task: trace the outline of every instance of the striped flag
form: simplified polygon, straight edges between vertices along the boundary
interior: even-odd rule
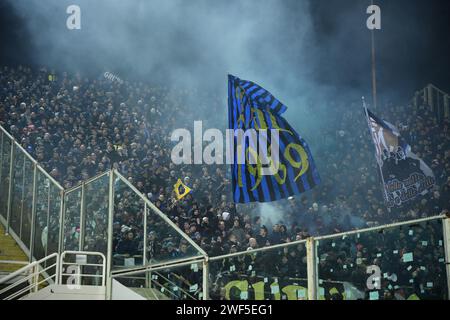
[[[231,142],[233,161],[231,166],[232,176],[233,197],[236,203],[262,202],[270,202],[301,194],[320,183],[320,178],[307,143],[302,139],[282,116],[288,108],[278,100],[269,92],[255,83],[229,75],[229,91],[228,95],[229,113],[229,129],[233,130],[234,136]],[[246,133],[253,129],[259,134],[256,140],[250,135],[244,134],[244,138],[240,135],[242,131]],[[273,168],[273,174],[263,174],[263,169]],[[273,156],[274,147],[278,149],[278,157]]]

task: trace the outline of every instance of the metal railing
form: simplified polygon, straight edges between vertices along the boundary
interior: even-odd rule
[[[19,265],[28,265],[29,263],[24,261],[10,260],[0,260],[0,265],[2,264]]]
[[[78,251],[64,251],[61,255],[60,259],[61,263],[59,277],[59,284],[68,283],[69,279],[74,281],[69,284],[82,285],[89,285],[89,281],[82,281],[86,278],[97,280],[99,277],[100,281],[99,285],[96,280],[94,284],[102,286],[106,286],[106,258],[103,254],[98,252]],[[66,256],[75,256],[75,262],[71,261],[66,261]],[[101,263],[89,262],[90,258],[99,258]],[[87,268],[91,268],[91,273],[85,272],[82,271]],[[63,281],[63,277],[67,277],[66,281]],[[97,272],[92,273],[93,269]],[[94,259],[96,262],[98,259]],[[73,271],[75,272],[68,272]]]
[[[335,243],[336,240],[341,241],[354,237],[357,241],[362,242],[362,238],[366,235],[370,235],[373,238],[377,237],[386,242],[385,248],[390,249],[394,249],[393,252],[399,250],[395,246],[384,238],[385,234],[390,234],[392,238],[397,238],[398,234],[408,230],[408,235],[412,239],[408,239],[408,243],[416,249],[422,247],[432,246],[432,240],[427,241],[427,239],[432,239],[439,242],[434,244],[434,250],[441,249],[442,253],[437,256],[433,256],[427,261],[422,261],[422,264],[429,264],[429,266],[420,266],[422,268],[440,264],[443,266],[442,277],[443,281],[442,284],[446,289],[441,296],[450,299],[450,275],[449,262],[450,244],[448,237],[450,230],[450,218],[444,215],[439,216],[424,218],[407,221],[358,230],[337,234],[317,237],[313,238],[315,254],[316,258],[319,255],[317,251],[322,242],[328,242]],[[416,229],[422,232],[420,240],[413,237]],[[405,251],[404,256],[398,258],[403,259],[401,264],[408,268],[405,257],[407,253]],[[384,255],[389,254],[389,252],[378,252],[376,257],[380,256],[380,261]],[[315,284],[315,293],[317,294],[318,290],[318,283]],[[429,230],[425,229],[430,226],[434,226]],[[319,277],[320,275],[320,270],[316,270]],[[403,284],[404,288],[409,285]],[[413,260],[408,262],[413,264]],[[413,256],[413,252],[411,252],[411,257]],[[313,296],[317,299],[317,295]]]
[[[416,92],[412,100],[414,107],[417,108],[421,104],[428,106],[431,110],[436,116],[440,123],[443,119],[450,119],[450,98],[449,94],[432,84],[428,84],[425,88]]]
[[[365,298],[371,298],[369,293],[377,291],[365,285],[371,274],[367,274],[364,278],[364,286],[355,287],[357,277],[332,275],[333,270],[324,270],[322,255],[338,254],[348,248],[364,245],[368,251],[374,253],[379,261],[375,263],[383,266],[383,258],[392,255],[391,250],[397,254],[397,258],[388,260],[393,269],[403,269],[406,273],[413,272],[411,264],[418,264],[417,268],[426,269],[427,274],[423,278],[430,277],[437,280],[441,283],[434,283],[430,280],[423,284],[434,288],[426,288],[422,291],[431,290],[438,286],[442,287],[442,291],[437,290],[428,296],[443,299],[448,299],[450,295],[450,265],[449,261],[450,253],[450,219],[446,216],[437,216],[386,225],[325,236],[313,237],[303,240],[241,252],[209,258],[210,275],[209,280],[213,285],[217,280],[221,283],[218,288],[227,287],[226,291],[219,298],[228,297],[230,288],[244,290],[244,294],[234,299],[248,299],[247,295],[248,279],[265,278],[264,282],[250,283],[254,291],[261,293],[265,292],[282,278],[295,278],[294,272],[288,271],[282,276],[276,264],[282,260],[284,255],[288,255],[299,246],[301,250],[297,252],[297,257],[292,260],[297,266],[301,266],[299,272],[306,275],[307,293],[307,298],[313,300],[330,298],[324,291],[324,286],[331,284],[341,285],[341,295],[345,296],[344,284],[350,285]],[[412,258],[413,254],[397,252],[401,249],[396,247],[394,242],[387,241],[386,236],[397,238],[406,228],[411,239],[405,239],[409,246],[415,249],[428,246],[432,252],[429,258],[416,262],[406,260],[407,256]],[[412,294],[422,294],[416,291],[410,283],[402,283],[398,280],[396,290],[393,286],[391,291],[409,288]],[[263,299],[281,299],[283,295],[279,294],[283,287],[271,291],[271,295]],[[288,290],[297,287],[302,291],[304,286],[291,281],[285,284]],[[248,263],[242,267],[242,263],[254,256],[256,264]],[[421,231],[420,239],[413,237],[415,228]],[[356,268],[358,260],[356,255],[349,258]],[[335,260],[330,260],[332,268],[339,268],[339,263]],[[440,274],[433,274],[429,269],[438,267]],[[374,265],[373,261],[368,261],[364,266],[368,267]],[[384,249],[379,252],[380,243],[384,243]],[[432,224],[433,229],[427,230],[427,224]],[[263,275],[252,274],[256,270]],[[425,297],[427,292],[421,292]],[[344,268],[351,269],[349,265]],[[367,269],[363,269],[365,275]],[[302,264],[303,259],[307,262]],[[222,280],[228,277],[227,281]],[[260,294],[259,299],[264,295]],[[211,288],[209,294],[212,294]]]
[[[0,279],[0,284],[6,283],[9,281],[25,274],[25,277],[21,278],[0,291],[0,296],[2,296],[4,300],[11,300],[17,298],[19,298],[25,294],[38,291],[39,287],[48,284],[56,283],[58,278],[59,258],[58,253],[54,253],[40,260],[35,261],[20,269]],[[56,261],[47,266],[47,263],[53,259]],[[7,292],[12,292],[11,294],[7,295]]]
[[[106,259],[104,255],[98,252],[76,251],[64,251],[61,255],[54,253],[37,261],[35,261],[8,275],[0,279],[0,285],[12,281],[14,282],[0,291],[0,296],[5,300],[10,300],[19,298],[29,293],[36,292],[46,286],[53,284],[57,285],[64,284],[72,288],[75,288],[81,285],[97,285],[105,287],[106,283]],[[90,283],[84,279],[99,278],[100,283]],[[86,268],[97,268],[99,272],[94,273],[86,271]],[[95,258],[100,259],[100,263],[88,262],[89,258]],[[66,259],[71,256],[76,259]]]
[[[408,243],[416,245],[422,251],[422,245],[418,242],[429,243],[439,241],[440,245],[433,243],[433,250],[441,256],[432,256],[427,265],[419,265],[420,271],[424,267],[428,275],[439,275],[419,290],[444,298],[450,297],[450,222],[446,216],[438,216],[326,236],[317,237],[210,258],[200,247],[124,177],[116,170],[111,170],[94,177],[73,188],[65,190],[19,145],[7,131],[0,127],[0,222],[4,224],[8,233],[13,237],[27,255],[32,265],[53,254],[82,255],[79,251],[100,252],[102,263],[89,261],[83,266],[89,273],[79,280],[82,272],[62,272],[60,281],[75,275],[78,283],[87,282],[106,284],[106,296],[111,299],[112,279],[116,278],[169,270],[173,277],[177,275],[184,278],[191,273],[196,274],[202,299],[231,297],[249,300],[248,286],[252,287],[254,298],[260,298],[270,291],[269,299],[295,298],[292,290],[297,290],[300,298],[304,298],[306,286],[308,299],[330,298],[327,291],[343,291],[343,288],[323,288],[330,283],[342,284],[355,282],[353,278],[341,279],[333,278],[345,278],[346,271],[336,277],[333,270],[327,270],[323,268],[333,256],[344,250],[344,258],[350,261],[358,259],[352,252],[359,241],[359,237],[371,236],[363,242],[367,250],[378,250],[372,243],[377,244],[379,239],[377,235],[387,231],[393,240],[401,228],[416,224],[435,223],[435,238],[427,240],[412,237]],[[113,227],[114,216],[125,209],[137,221],[133,231],[139,244],[138,253],[123,255],[113,244],[113,239],[122,237],[122,232]],[[183,257],[170,257],[149,251],[149,235],[157,236],[155,241],[185,244],[188,248]],[[306,283],[279,283],[291,279],[306,279]],[[48,270],[55,266],[45,261],[42,269]],[[373,291],[361,287],[355,288],[367,295]],[[66,261],[66,268],[76,265],[76,261]],[[92,271],[93,268],[101,268],[102,277]],[[282,263],[286,260],[295,262],[293,267]],[[415,280],[411,283],[393,286],[411,287]],[[193,270],[188,265],[201,265]],[[403,257],[397,256],[394,265]],[[384,260],[383,252],[377,260]],[[343,264],[347,269],[356,267]],[[436,280],[442,290],[437,289]],[[400,266],[409,268],[409,264]],[[128,264],[122,262],[127,258]],[[44,277],[50,281],[54,278]],[[354,241],[349,243],[351,237]]]
[[[169,279],[169,277],[173,277],[180,281],[184,282],[184,284],[187,284],[190,288],[191,284],[187,282],[183,279],[178,274],[171,272],[168,275],[168,277],[164,276],[161,272],[154,272],[154,274],[158,276],[158,279],[163,279],[165,283],[166,284],[159,282],[161,281],[156,281],[156,279],[152,279],[152,283],[153,283],[161,287],[166,289],[167,292],[171,295],[176,298],[178,298],[178,294],[177,296],[173,291],[178,291],[184,295],[185,297],[189,297],[189,299],[193,300],[197,300],[197,298],[189,292],[185,290]]]
[[[131,263],[138,266],[153,265],[177,259],[160,255],[151,256],[147,250],[149,229],[152,229],[160,241],[184,242],[188,246],[187,255],[193,257],[206,256],[205,252],[188,236],[183,232],[163,213],[116,170],[110,170],[84,181],[79,185],[66,190],[34,160],[32,156],[0,125],[0,222],[5,226],[6,232],[11,235],[28,257],[29,262],[38,261],[53,253],[61,253],[65,251],[99,251],[105,256],[106,274],[110,275],[112,270],[123,269],[121,265],[116,263],[113,256],[119,256],[113,246],[113,239],[122,236],[113,227],[114,213],[118,210],[125,195],[130,198],[129,205],[139,204],[139,211],[134,215],[142,217],[135,231],[142,244],[138,260]],[[111,284],[110,280],[106,282],[110,292]]]
[[[0,125],[0,222],[4,224],[6,233],[11,235],[28,257],[30,262],[38,260],[54,252],[61,252],[59,247],[61,234],[58,228],[62,213],[63,187],[43,169],[21,145],[17,143],[14,138]]]

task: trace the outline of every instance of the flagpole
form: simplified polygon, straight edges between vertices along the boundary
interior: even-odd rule
[[[371,58],[372,78],[372,86],[373,106],[374,110],[378,109],[377,108],[377,90],[376,69],[376,61],[375,40],[375,36],[374,29],[372,29],[371,32]],[[373,4],[373,0],[371,2],[372,6]]]
[[[371,136],[373,135],[368,112],[367,106],[364,97],[362,97],[363,106],[365,111],[366,118],[369,129],[370,134]],[[388,194],[386,188],[385,182],[381,166],[377,158],[377,166],[378,166],[382,181],[383,186],[383,190],[385,194],[386,200],[387,202],[388,198]]]

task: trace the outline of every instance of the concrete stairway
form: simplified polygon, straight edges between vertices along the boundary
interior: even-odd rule
[[[28,258],[19,246],[11,236],[5,234],[5,230],[4,226],[0,222],[0,277],[22,268],[25,264],[18,264],[2,263],[2,261],[15,261],[28,262]]]
[[[5,230],[4,226],[0,222],[0,278],[4,277],[13,272],[20,269],[25,266],[28,262],[28,258],[19,246],[11,236],[5,234]],[[20,276],[7,283],[0,285],[0,290],[7,287],[11,283],[20,279],[22,277]],[[16,261],[20,263],[4,263],[7,261],[11,262]],[[21,289],[27,284],[25,283],[17,289]],[[4,296],[0,296],[0,300],[4,298]],[[10,295],[13,292],[9,292]]]

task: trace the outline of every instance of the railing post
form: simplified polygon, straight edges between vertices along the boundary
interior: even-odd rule
[[[420,92],[418,91],[416,92],[415,93],[413,100],[413,105],[415,110],[417,110],[419,106],[419,100]]]
[[[145,278],[146,283],[145,284],[145,288],[152,288],[152,282],[151,275],[151,271],[146,271],[145,274],[146,280]]]
[[[65,252],[63,251],[59,257],[59,266],[60,264],[59,273],[58,284],[60,285],[64,284],[63,283],[62,275],[64,272],[65,271],[63,266],[64,262]],[[67,285],[67,280],[66,283]]]
[[[422,104],[422,106],[428,106],[428,98],[427,89],[425,86],[425,88],[421,90]]]
[[[50,215],[51,209],[50,211],[51,205],[51,196],[52,184],[50,180],[49,179],[47,194],[47,219],[46,223],[47,227],[47,237],[45,247],[45,256],[48,256],[48,244],[50,236]],[[46,267],[46,262],[45,265]]]
[[[203,261],[203,270],[202,268],[203,275],[202,284],[203,300],[209,300],[209,263],[208,256],[205,256],[204,260]]]
[[[12,195],[12,185],[14,178],[14,145],[15,147],[14,141],[11,141],[11,151],[10,158],[9,179],[9,184],[8,188],[9,192],[8,191],[7,209],[6,230],[6,234],[9,234],[10,222],[11,209]]]
[[[81,194],[80,213],[80,233],[79,246],[79,250],[82,251],[84,250],[84,246],[85,226],[85,183],[83,180],[81,188]]]
[[[143,252],[143,265],[146,265],[147,263],[147,236],[148,238],[147,229],[147,221],[148,209],[147,204],[148,203],[144,202],[144,233]]]
[[[56,260],[55,277],[55,281],[54,279],[55,285],[59,285],[60,283],[61,266],[60,257],[60,253],[58,252],[56,256]]]
[[[428,103],[431,108],[431,111],[435,112],[434,107],[433,91],[433,87],[430,83],[427,87],[428,97]]]
[[[445,118],[449,118],[450,116],[450,98],[448,94],[447,93],[444,97],[444,116]]]
[[[317,272],[317,260],[316,247],[316,243],[315,238],[311,237],[307,239],[306,247],[307,251],[307,271],[308,293],[308,300],[317,300],[317,285],[318,281]]]
[[[37,292],[38,291],[39,273],[39,264],[36,264],[33,269],[33,278],[32,276],[33,282],[33,292]]]
[[[65,225],[64,226],[65,212],[65,194],[66,196],[65,190],[62,190],[60,191],[61,195],[60,214],[60,226],[58,238],[59,239],[58,248],[58,254],[61,254],[63,250],[64,233],[64,229]]]
[[[33,163],[33,180],[32,199],[32,203],[31,222],[31,226],[30,247],[30,260],[28,261],[32,262],[33,261],[34,253],[34,243],[35,229],[36,203],[37,183],[37,167],[36,163]]]
[[[106,300],[112,300],[112,279],[111,275],[112,265],[112,255],[113,247],[112,249],[113,239],[113,230],[114,208],[114,170],[110,170],[109,175],[109,193],[108,197],[109,201],[108,212],[108,238],[107,249],[106,272],[105,276],[106,278]]]
[[[444,242],[445,258],[446,273],[447,283],[447,299],[450,300],[450,216],[448,217],[447,217],[442,220],[443,228],[443,238]]]
[[[26,164],[26,160],[27,158],[25,154],[23,154],[23,158],[22,179],[22,194],[20,206],[20,217],[19,234],[19,238],[23,239],[22,238],[22,229],[24,217],[23,218],[24,211],[25,191],[25,182]]]

